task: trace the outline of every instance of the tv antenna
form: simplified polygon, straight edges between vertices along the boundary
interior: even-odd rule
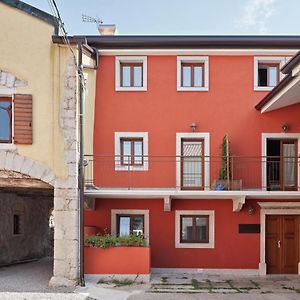
[[[82,14],[82,22],[95,23],[96,23],[98,27],[99,25],[103,24],[103,22],[100,18],[96,17],[97,18],[89,16],[84,14]]]

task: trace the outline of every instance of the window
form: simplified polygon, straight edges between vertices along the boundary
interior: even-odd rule
[[[125,236],[130,234],[143,235],[144,233],[144,216],[142,215],[117,215],[117,235],[120,236]]]
[[[210,134],[208,133],[195,132],[193,133],[176,133],[176,157],[178,158],[176,161],[176,187],[179,189],[199,189],[209,190],[210,186]]]
[[[195,216],[189,215],[181,215],[180,218],[180,242],[189,243],[208,243],[209,239],[209,218],[208,216],[204,216],[196,215]]]
[[[203,82],[204,76],[204,64],[202,63],[181,63],[182,72],[181,76],[182,78],[181,86],[184,87],[203,87],[204,81]]]
[[[16,235],[20,235],[22,233],[21,230],[21,216],[17,214],[14,214],[13,217],[13,234]]]
[[[208,57],[196,56],[177,56],[177,91],[208,91],[208,75],[209,77],[208,70]]]
[[[283,66],[290,58],[288,57],[254,57],[254,90],[269,91],[273,89],[277,85],[284,75],[279,71]]]
[[[298,165],[297,152],[296,154],[297,148],[298,140],[294,139],[273,139],[269,138],[267,141],[267,162],[266,160],[267,168],[267,190],[272,191],[297,190],[297,181]]]
[[[142,87],[142,78],[143,64],[141,63],[121,63],[120,72],[121,70],[120,78],[121,76],[121,87]]]
[[[116,91],[147,91],[147,57],[141,56],[118,56],[115,63],[116,65],[115,71],[116,73],[116,81],[115,83],[116,87]]]
[[[0,98],[0,143],[12,143],[12,100],[9,98]]]
[[[279,81],[280,67],[279,63],[277,64],[269,64],[259,63],[258,66],[258,86],[263,87],[273,87],[277,85]]]
[[[204,139],[182,139],[181,142],[181,189],[204,189],[204,171],[203,173],[204,165]]]
[[[146,245],[149,245],[149,210],[119,209],[111,209],[111,234],[115,236],[119,235],[122,236],[127,235],[131,233],[138,234],[143,234],[145,239]]]
[[[13,144],[32,144],[32,95],[14,94],[13,95],[2,97],[0,97],[0,149],[14,149],[15,145]]]
[[[188,211],[183,210],[175,212],[175,248],[214,248],[214,211]]]
[[[148,171],[148,132],[115,132],[115,171]]]
[[[121,141],[121,164],[124,165],[139,165],[137,166],[143,165],[143,139],[141,138],[121,138],[120,143]]]

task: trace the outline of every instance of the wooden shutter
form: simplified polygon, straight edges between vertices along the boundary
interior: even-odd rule
[[[15,94],[14,97],[14,144],[32,144],[32,95]]]

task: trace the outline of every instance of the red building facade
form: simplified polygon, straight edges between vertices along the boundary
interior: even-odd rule
[[[119,37],[112,37],[106,44],[99,38],[100,65],[97,71],[94,134],[94,155],[85,157],[89,163],[86,173],[87,182],[86,196],[95,199],[95,210],[85,212],[85,225],[96,226],[99,231],[122,235],[130,233],[144,234],[151,251],[151,268],[201,269],[217,271],[241,271],[253,274],[284,273],[298,273],[299,251],[299,220],[300,208],[299,177],[300,125],[299,117],[300,103],[264,112],[262,108],[254,107],[286,77],[280,70],[295,53],[300,41],[253,38],[251,44],[245,37],[219,40],[213,37],[208,42],[202,37],[188,42],[182,37],[175,37],[172,41],[138,36],[133,42]]]

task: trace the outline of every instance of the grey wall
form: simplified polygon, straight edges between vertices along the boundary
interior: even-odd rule
[[[31,194],[27,194],[24,192],[18,194],[14,193],[0,192],[0,265],[7,264],[29,259],[40,258],[46,256],[53,255],[53,229],[50,229],[48,223],[49,217],[49,213],[53,207],[53,197],[42,196]],[[21,217],[21,235],[13,235],[13,215],[18,213]]]

